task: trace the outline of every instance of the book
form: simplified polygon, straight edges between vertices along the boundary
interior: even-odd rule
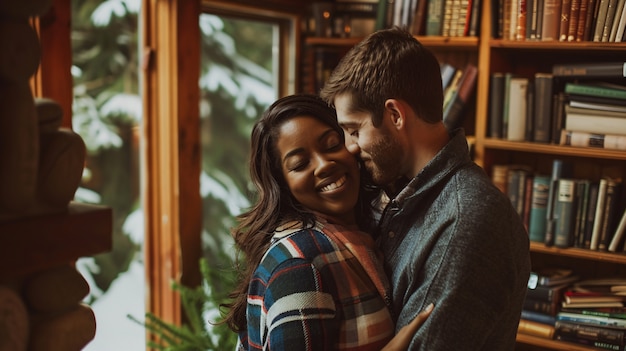
[[[457,90],[453,94],[451,98],[452,100],[444,111],[443,120],[448,130],[453,130],[462,126],[463,124],[466,111],[465,107],[469,104],[470,99],[475,90],[478,70],[476,66],[470,63],[465,67]]]
[[[492,165],[492,173],[491,178],[493,183],[502,193],[507,194],[508,175],[508,171],[510,167],[509,165]]]
[[[444,12],[444,0],[428,0],[428,14],[426,18],[426,36],[437,36],[442,34],[442,30],[444,19],[443,20]]]
[[[573,94],[593,96],[613,98],[622,100],[626,99],[626,87],[622,86],[614,85],[596,84],[586,83],[582,83],[566,82],[564,90],[567,93]]]
[[[588,195],[588,201],[585,218],[586,223],[584,233],[582,238],[583,242],[582,248],[589,249],[591,244],[591,240],[594,227],[596,208],[597,210],[597,204],[599,188],[599,182],[590,182],[589,186]]]
[[[589,190],[591,181],[584,179],[579,179],[576,184],[577,188],[576,193],[576,214],[574,230],[574,247],[584,248],[584,240],[586,227],[587,225],[586,214],[589,201]]]
[[[618,0],[609,0],[608,6],[607,8],[606,17],[603,24],[601,37],[600,42],[608,42],[609,40],[610,33],[615,15]]]
[[[554,41],[559,39],[560,20],[561,10],[561,0],[544,0],[542,20],[541,21],[542,25],[541,38],[542,41]]]
[[[589,308],[573,309],[565,308],[560,311],[564,312],[577,313],[584,315],[587,315],[613,318],[626,319],[626,308],[622,307],[623,308]]]
[[[621,15],[619,16],[619,20],[617,25],[616,34],[613,40],[613,42],[621,42],[625,41],[624,36],[626,28],[626,4],[625,2],[622,8]]]
[[[569,283],[565,283],[565,284],[549,286],[543,285],[538,285],[531,289],[530,286],[527,291],[526,298],[528,298],[536,301],[561,302],[564,291],[569,287]]]
[[[559,178],[558,181],[558,190],[554,207],[555,228],[554,231],[554,247],[565,248],[573,246],[574,242],[574,237],[573,232],[576,218],[575,214],[576,204],[576,179]]]
[[[565,129],[567,130],[585,132],[597,134],[611,134],[626,135],[626,114],[617,112],[582,109],[574,108],[570,106],[565,106]]]
[[[564,321],[586,325],[607,327],[618,328],[622,329],[626,328],[626,319],[590,315],[586,314],[560,311],[556,316],[556,320]]]
[[[590,0],[580,0],[580,7],[577,26],[574,41],[579,42],[583,41],[585,30],[585,24],[589,7]]]
[[[587,15],[585,19],[585,23],[583,31],[583,35],[580,41],[592,41],[592,33],[594,28],[594,24],[597,13],[596,9],[598,8],[598,4],[600,0],[589,0],[589,4],[586,6],[588,7],[587,11]]]
[[[567,41],[567,38],[569,26],[571,10],[572,9],[571,4],[573,0],[562,0],[561,2],[559,27],[558,38],[559,41]]]
[[[576,302],[572,302],[562,301],[561,306],[563,308],[587,308],[610,307],[624,307],[624,303],[620,301],[600,301],[596,302],[588,301]]]
[[[535,99],[534,105],[533,136],[532,141],[546,143],[550,142],[553,91],[552,93],[553,79],[553,75],[548,73],[535,73],[534,78],[535,91],[534,95]]]
[[[529,234],[529,238],[531,241],[544,243],[545,238],[547,205],[549,192],[550,177],[546,175],[535,175],[533,178],[533,184],[531,200],[531,205],[528,230]]]
[[[570,97],[569,106],[574,107],[585,109],[595,110],[602,111],[610,111],[626,113],[626,105],[613,104],[612,102],[604,103],[590,102],[582,101],[576,97]]]
[[[504,75],[504,85],[503,97],[502,129],[502,139],[508,139],[509,110],[510,98],[510,81],[515,76],[510,72],[506,72]]]
[[[616,40],[617,33],[620,20],[623,13],[624,6],[625,2],[625,0],[618,0],[616,6],[615,13],[609,36],[608,38],[608,42],[615,42]]]
[[[503,105],[504,99],[504,89],[505,77],[503,73],[499,72],[495,72],[490,75],[489,102],[489,125],[490,137],[495,138],[502,138]]]
[[[524,141],[532,141],[534,138],[534,128],[535,130],[534,121],[534,117],[535,111],[534,113],[535,94],[534,79],[529,79],[528,81],[526,97],[526,115],[525,132]]]
[[[585,349],[591,347],[595,349],[616,350],[625,350],[617,343],[612,343],[585,339],[583,338],[566,335],[562,336],[558,335],[560,336],[556,336],[556,340],[582,345]]]
[[[554,334],[555,330],[554,326],[525,319],[520,319],[518,327],[518,333],[536,336],[548,339],[552,339]]]
[[[580,12],[581,8],[581,4],[584,0],[571,0],[570,8],[569,21],[567,32],[567,36],[566,41],[570,42],[574,42],[576,39],[578,25]]]
[[[527,104],[528,78],[520,77],[512,77],[510,80],[508,92],[509,93],[508,102],[508,109],[507,140],[514,141],[524,141],[525,137],[527,110],[526,112]]]
[[[551,128],[551,142],[555,144],[559,143],[560,136],[560,132],[565,126],[565,106],[567,103],[569,95],[564,92],[559,92],[553,95],[552,127]]]
[[[555,227],[556,223],[555,210],[558,192],[558,179],[571,177],[572,169],[571,163],[558,159],[553,160],[553,161],[551,178],[548,199],[546,214],[546,231],[544,243],[548,246],[552,246],[554,244],[555,236]]]
[[[523,218],[524,205],[526,188],[526,179],[531,176],[530,170],[523,167],[519,167],[517,168],[509,168],[507,174],[507,194],[513,206],[518,214]]]
[[[611,240],[611,241],[608,247],[608,252],[617,252],[619,248],[619,245],[623,245],[624,234],[626,229],[626,210],[622,212],[620,220]]]
[[[535,0],[527,0],[526,5],[527,3],[526,18],[526,39],[531,40],[537,40],[537,21],[538,9],[539,1]]]
[[[521,313],[521,319],[540,323],[545,324],[552,326],[554,326],[554,325],[556,321],[556,316],[538,312],[526,310],[522,310]]]
[[[608,178],[602,178],[599,182],[595,213],[594,214],[594,218],[593,227],[590,240],[589,250],[598,250],[599,240],[602,227],[603,210],[605,206],[606,196],[606,191],[608,182]]]
[[[609,2],[613,0],[598,0],[598,8],[596,18],[594,22],[592,41],[595,42],[601,42],[602,34],[606,20]]]
[[[531,311],[545,314],[550,315],[556,315],[560,309],[562,302],[554,302],[538,300],[534,300],[529,298],[525,298],[523,305],[523,310]]]
[[[620,107],[626,107],[626,100],[617,98],[605,97],[594,96],[575,94],[567,94],[567,101],[575,101],[583,103],[592,103],[600,105]],[[601,107],[597,109],[602,109]]]
[[[557,77],[580,78],[615,78],[626,77],[626,62],[591,62],[587,63],[567,64],[555,64],[552,68],[552,75]]]
[[[442,63],[440,66],[442,82],[442,89],[445,91],[450,84],[456,72],[456,68],[450,64],[446,63]]]
[[[575,323],[557,320],[555,323],[555,338],[559,340],[564,340],[561,338],[578,338],[594,342],[598,342],[613,343],[622,347],[624,346],[624,331],[601,327],[584,325]]]
[[[574,131],[563,129],[561,135],[560,145],[579,147],[589,147],[610,149],[619,150],[626,150],[626,135],[601,134],[578,131]]]
[[[527,8],[526,4],[527,0],[516,0],[516,6],[517,8],[515,12],[517,17],[515,22],[515,26],[514,39],[518,41],[522,41],[526,39],[526,26]]]
[[[615,218],[620,195],[621,185],[621,180],[611,178],[607,178],[607,185],[605,199],[605,205],[603,211],[602,224],[598,244],[598,250],[606,251],[612,238],[612,235],[615,229]]]
[[[563,295],[564,301],[569,304],[584,303],[589,303],[612,302],[623,302],[625,297],[616,295],[602,293],[590,292],[565,291]]]
[[[528,288],[533,289],[538,286],[548,286],[548,287],[574,283],[580,279],[571,269],[555,267],[544,267],[531,271],[529,277]]]

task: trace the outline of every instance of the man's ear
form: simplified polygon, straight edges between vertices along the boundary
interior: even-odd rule
[[[393,125],[396,129],[400,129],[404,127],[405,120],[406,116],[406,107],[402,101],[395,99],[387,99],[385,102],[385,107],[386,117],[388,117]]]

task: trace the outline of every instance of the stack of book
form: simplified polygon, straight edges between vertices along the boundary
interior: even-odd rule
[[[624,305],[626,298],[626,279],[621,277],[616,279],[597,279],[580,281],[573,284],[571,288],[565,291],[561,310],[556,316],[554,335],[555,339],[612,350],[624,350],[626,331],[626,309]]]
[[[559,64],[554,65],[551,72],[538,72],[530,77],[519,76],[508,72],[493,72],[490,78],[489,105],[489,137],[513,141],[521,141],[567,145],[581,147],[595,147],[626,150],[626,62],[589,62],[585,63]]]
[[[560,144],[582,147],[596,147],[610,149],[626,150],[626,86],[603,82],[589,82],[581,83],[567,82],[564,91],[568,96],[568,100],[564,106],[564,127],[561,131]]]
[[[555,331],[556,316],[560,311],[563,298],[563,294],[573,283],[579,279],[571,269],[556,268],[552,267],[534,270],[536,271],[531,272],[528,284],[528,290],[521,316],[520,324],[518,328],[518,333],[533,335],[551,339]]]

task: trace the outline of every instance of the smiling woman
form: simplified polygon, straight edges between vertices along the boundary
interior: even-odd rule
[[[389,287],[374,249],[374,240],[368,233],[358,230],[368,228],[371,223],[371,212],[365,204],[370,202],[366,192],[360,193],[361,178],[357,160],[345,149],[343,133],[331,108],[319,98],[311,95],[293,95],[278,100],[265,112],[252,130],[250,168],[252,180],[258,192],[258,199],[251,209],[239,217],[239,224],[233,232],[238,249],[245,254],[247,270],[243,272],[244,279],[231,295],[234,299],[225,320],[240,335],[241,350],[275,349],[314,350],[336,349],[380,350],[393,336],[394,328],[388,305]]]

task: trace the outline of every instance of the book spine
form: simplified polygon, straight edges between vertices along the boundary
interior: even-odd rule
[[[608,42],[612,26],[616,11],[617,0],[610,0],[607,9],[606,18],[602,29],[602,33],[600,41],[603,42]]]
[[[613,329],[590,326],[569,322],[557,320],[555,323],[555,337],[570,337],[579,338],[591,341],[610,343],[615,343],[621,347],[624,347],[624,331],[615,330]]]
[[[626,135],[626,118],[602,116],[588,116],[576,114],[571,114],[566,116],[565,129],[574,131],[585,132],[596,134],[605,134],[616,133],[620,135]]]
[[[585,25],[584,34],[582,41],[592,41],[595,22],[597,17],[597,12],[599,5],[600,0],[589,0],[588,8],[587,13],[587,17],[585,21]]]
[[[528,84],[529,80],[527,78],[517,77],[513,77],[510,81],[508,112],[508,125],[507,140],[514,141],[524,141],[525,139],[527,98]]]
[[[614,219],[616,215],[620,192],[620,182],[613,179],[608,179],[607,183],[605,205],[603,212],[602,224],[598,246],[598,250],[607,251],[610,242],[615,229],[614,223]]]
[[[556,220],[554,238],[554,246],[561,248],[565,248],[573,246],[573,230],[575,218],[575,209],[576,205],[575,201],[576,197],[576,181],[572,179],[564,179],[562,178],[558,180],[558,192],[555,204],[555,211],[554,216]]]
[[[478,70],[477,67],[472,64],[468,64],[465,68],[459,87],[452,99],[450,108],[444,111],[444,123],[450,131],[462,126],[464,119],[465,106],[467,105],[475,89]]]
[[[584,246],[584,235],[587,223],[586,218],[586,212],[588,204],[588,198],[590,181],[586,180],[577,180],[576,201],[577,204],[576,209],[576,214],[574,230],[574,246],[581,248]]]
[[[561,0],[544,0],[542,23],[542,27],[541,38],[542,41],[551,41],[558,40],[560,25],[561,4]]]
[[[559,143],[561,130],[565,127],[565,107],[567,103],[568,96],[565,92],[560,92],[553,95],[552,112],[552,124],[550,136],[552,143],[557,144]]]
[[[576,42],[580,42],[584,40],[585,27],[590,0],[580,0],[580,7],[575,39]]]
[[[533,140],[531,141],[546,143],[550,143],[550,138],[552,118],[552,106],[553,94],[552,90],[553,80],[553,75],[545,73],[535,73],[534,80],[535,91],[534,95],[535,99],[534,105]]]
[[[567,39],[568,32],[570,20],[571,4],[574,0],[561,0],[561,9],[559,27],[559,31],[558,40],[563,42],[568,40]]]
[[[600,179],[599,185],[596,206],[594,217],[593,230],[591,236],[590,245],[589,250],[598,250],[599,240],[601,230],[602,226],[603,210],[605,206],[607,184],[608,182],[606,178]]]
[[[590,147],[610,149],[621,150],[626,150],[626,135],[599,134],[579,131],[563,130],[560,145],[580,147]]]
[[[553,161],[551,180],[550,184],[546,214],[546,231],[544,243],[548,246],[554,245],[555,235],[555,226],[556,222],[555,213],[555,207],[557,199],[558,189],[558,183],[559,179],[569,177],[571,172],[571,164],[559,159]]]
[[[619,23],[622,15],[623,7],[624,9],[625,0],[618,0],[616,6],[616,10],[611,28],[608,40],[608,42],[615,42],[616,37]]]
[[[531,241],[543,243],[545,239],[547,206],[549,193],[550,177],[543,175],[537,175],[533,177],[533,185],[530,214],[529,223],[529,238]]]
[[[489,116],[490,136],[493,138],[502,138],[503,103],[504,101],[504,85],[505,81],[503,73],[496,72],[491,74],[490,82],[489,105]]]
[[[536,336],[548,339],[552,339],[554,334],[555,329],[554,326],[549,325],[524,319],[520,319],[518,327],[518,332],[523,334]]]
[[[581,2],[584,0],[571,0],[571,6],[570,13],[569,24],[567,32],[567,42],[574,42],[576,39],[578,25],[580,12],[581,8]]]
[[[565,88],[565,93],[576,94],[594,96],[601,97],[605,97],[619,99],[626,99],[626,90],[613,89],[605,87],[587,85],[570,83],[566,83]]]
[[[443,19],[444,11],[444,0],[429,0],[428,7],[428,15],[426,19],[426,36],[434,36],[441,35],[444,18]]]
[[[582,247],[586,249],[590,249],[592,235],[593,233],[595,217],[595,213],[597,208],[597,204],[599,188],[599,182],[593,182],[589,184],[588,203],[586,213],[586,223]]]
[[[592,41],[595,42],[600,42],[602,38],[602,33],[606,19],[608,9],[609,1],[611,0],[596,0],[599,1],[599,5],[598,9],[597,16],[593,30],[593,34]]]
[[[618,225],[608,248],[609,253],[610,252],[617,252],[620,244],[622,244],[622,243],[626,229],[626,210],[623,212]]]
[[[551,315],[546,314],[532,311],[524,310],[522,310],[521,315],[521,319],[525,319],[526,320],[536,322],[553,326],[556,321],[556,317]]]

